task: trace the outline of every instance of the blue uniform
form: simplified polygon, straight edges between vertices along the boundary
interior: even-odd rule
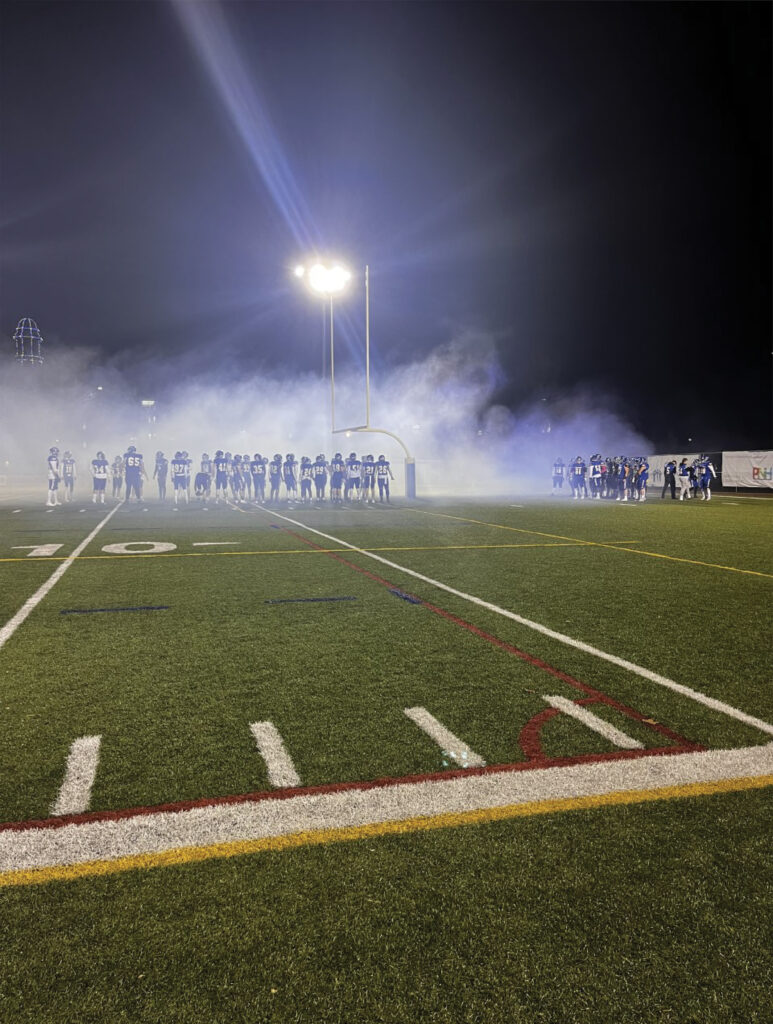
[[[124,462],[126,481],[126,497],[127,503],[130,498],[133,490],[138,501],[141,499],[141,476],[143,469],[143,456],[135,451],[127,451],[124,455]]]
[[[317,498],[324,499],[327,482],[327,465],[323,458],[318,458],[312,466],[312,474],[316,490],[316,494]]]

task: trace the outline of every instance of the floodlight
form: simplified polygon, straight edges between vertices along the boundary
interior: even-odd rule
[[[297,265],[294,269],[293,274],[299,279],[304,277],[305,273],[305,267],[302,265]]]
[[[330,296],[342,291],[351,277],[351,273],[345,268],[337,264],[331,267],[327,267],[320,263],[312,265],[308,273],[308,281],[311,288],[318,293]]]

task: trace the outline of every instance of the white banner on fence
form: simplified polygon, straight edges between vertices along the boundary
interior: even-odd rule
[[[723,452],[723,486],[728,487],[759,488],[773,488],[773,451],[745,451]]]

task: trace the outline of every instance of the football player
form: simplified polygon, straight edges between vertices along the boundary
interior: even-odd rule
[[[379,496],[380,503],[385,501],[390,504],[390,490],[389,483],[390,479],[394,480],[390,465],[383,454],[378,457],[376,465],[376,477],[378,482]]]
[[[111,465],[112,489],[112,497],[120,499],[123,486],[124,468],[123,460],[120,455],[116,455]]]
[[[330,463],[331,479],[331,502],[339,504],[343,502],[342,491],[346,469],[346,465],[340,452],[336,452]]]
[[[701,500],[711,500],[711,481],[716,478],[716,472],[708,455],[701,455],[699,464],[701,495]]]
[[[187,478],[188,461],[181,451],[176,451],[171,463],[172,480],[174,491],[174,503],[176,507],[179,502],[180,496],[183,496],[187,505],[188,503]]]
[[[375,464],[373,455],[369,454],[364,458],[362,466],[362,475],[363,501],[366,503],[375,504]]]
[[[273,458],[268,467],[270,490],[269,502],[277,504],[279,500],[279,493],[282,474],[282,459],[280,454],[276,453]]]
[[[250,464],[250,470],[252,477],[254,496],[254,500],[256,504],[265,502],[265,487],[267,459],[263,458],[260,453],[255,453],[253,459]]]
[[[222,450],[217,450],[214,458],[215,478],[216,503],[219,504],[221,499],[227,501],[228,475],[228,463]]]
[[[143,456],[139,453],[134,445],[130,445],[123,457],[126,477],[126,502],[129,503],[133,491],[138,502],[142,500],[142,478],[147,476],[143,461]]]
[[[647,486],[649,475],[649,471],[650,467],[646,457],[642,456],[639,462],[639,468],[637,480],[638,497],[640,501],[646,501]]]
[[[195,493],[196,497],[205,500],[209,498],[211,489],[212,475],[212,461],[207,453],[203,453],[201,458],[200,469],[197,473],[194,483]]]
[[[316,497],[318,501],[324,501],[326,488],[328,467],[323,454],[318,454],[312,468],[312,473],[316,491]]]
[[[60,480],[60,468],[59,450],[57,446],[52,446],[49,450],[47,461],[48,485],[48,495],[46,505],[53,506],[60,504],[57,493]]]
[[[555,495],[556,493],[561,491],[564,479],[565,471],[565,465],[562,459],[559,456],[553,464],[553,481],[552,494]]]
[[[103,452],[99,451],[96,456],[92,461],[93,493],[92,498],[93,503],[105,503],[106,486],[109,472],[109,464]]]
[[[628,458],[624,456],[620,456],[618,470],[618,494],[616,498],[617,501],[628,502],[629,494],[631,479],[631,466]]]
[[[166,486],[169,467],[169,460],[165,458],[163,451],[156,451],[155,462],[153,478],[157,480],[158,494],[159,500],[165,500],[166,494]]]
[[[348,501],[352,491],[356,491],[356,501],[361,501],[361,495],[360,491],[362,462],[357,456],[355,452],[351,452],[349,457],[346,461],[346,472],[345,497]]]
[[[187,500],[190,500],[191,482],[191,470],[192,460],[187,451],[183,450],[181,454],[182,458],[185,462],[185,487]]]
[[[572,495],[574,500],[585,497],[584,491],[585,481],[586,466],[581,456],[578,455],[574,461],[570,464],[570,482],[572,490]]]
[[[597,453],[591,457],[590,464],[590,471],[589,475],[591,498],[600,500],[602,493],[602,460],[601,455]]]
[[[236,503],[240,503],[243,499],[244,495],[244,482],[242,472],[241,455],[235,454],[232,459],[230,480],[233,499]]]
[[[288,453],[282,468],[282,472],[287,494],[288,501],[293,501],[297,494],[298,465],[296,461],[293,453]]]
[[[300,471],[300,496],[302,504],[310,504],[312,496],[312,464],[309,457],[303,456],[301,460]]]
[[[65,451],[63,455],[61,464],[62,470],[62,477],[64,485],[64,497],[66,503],[72,501],[74,485],[76,474],[75,460],[70,451]]]
[[[687,462],[687,458],[685,456],[680,462],[677,471],[677,478],[680,488],[680,493],[679,500],[683,501],[687,496],[688,500],[691,496],[690,491],[690,467]]]

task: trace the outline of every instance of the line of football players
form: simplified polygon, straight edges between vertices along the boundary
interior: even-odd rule
[[[253,457],[217,450],[213,459],[203,452],[195,477],[192,472],[193,461],[187,451],[176,451],[171,461],[160,450],[156,454],[152,479],[156,481],[159,501],[167,498],[167,481],[170,475],[174,505],[190,502],[192,476],[194,496],[204,502],[214,496],[215,502],[277,504],[281,499],[304,504],[326,500],[328,483],[330,487],[330,501],[337,504],[352,501],[374,504],[377,486],[380,502],[390,502],[390,481],[395,479],[386,456],[367,455],[360,459],[353,451],[346,460],[338,451],[329,462],[322,453],[313,461],[306,455],[298,462],[291,452],[284,459],[278,453],[270,461],[256,452]],[[104,503],[108,479],[112,479],[112,495],[120,499],[124,481],[126,485],[126,501],[142,500],[143,483],[148,477],[143,457],[133,445],[110,464],[101,450],[91,462],[90,469],[93,485],[92,502]],[[48,458],[48,506],[59,504],[59,484],[66,502],[72,500],[76,475],[75,459],[68,450],[60,457],[59,448],[51,447]]]
[[[560,456],[553,465],[553,494],[562,493],[563,483],[566,478],[574,500],[603,499],[622,501],[646,501],[650,469],[649,461],[643,456],[631,458],[624,456],[604,459],[597,453],[586,463],[579,455],[566,466]],[[672,459],[664,468],[664,484],[661,497],[665,497],[666,489],[670,486],[673,499],[677,480],[680,487],[680,500],[700,494],[701,500],[711,500],[711,483],[716,477],[715,469],[707,455],[701,455],[690,464],[684,457],[679,465]]]

